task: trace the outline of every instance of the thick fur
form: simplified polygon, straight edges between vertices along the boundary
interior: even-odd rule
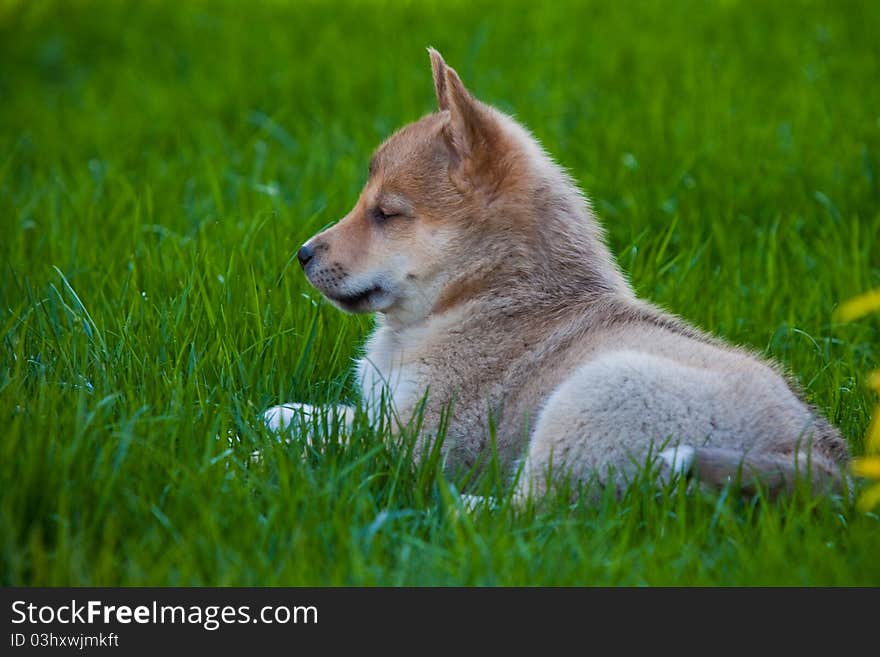
[[[443,450],[449,469],[469,469],[487,457],[492,422],[500,460],[519,476],[520,493],[540,495],[557,476],[621,486],[654,454],[664,469],[720,486],[739,477],[746,487],[763,483],[774,489],[790,487],[799,471],[819,483],[833,483],[849,449],[837,431],[800,397],[795,387],[774,364],[708,335],[635,296],[605,244],[602,228],[576,185],[518,122],[473,97],[436,51],[429,50],[439,111],[401,129],[378,148],[370,165],[370,177],[355,207],[340,222],[310,239],[300,254],[308,280],[346,312],[376,312],[376,327],[356,368],[368,413],[376,409],[384,392],[392,401],[397,419],[405,425],[427,394],[422,435],[430,437],[450,403],[452,411]],[[284,427],[301,411],[315,410],[294,404],[269,409],[265,418],[272,427]]]

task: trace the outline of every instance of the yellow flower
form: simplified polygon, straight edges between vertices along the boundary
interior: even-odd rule
[[[869,374],[868,379],[868,385],[876,392],[880,393],[880,370],[876,370]]]
[[[836,316],[838,320],[845,322],[853,321],[871,313],[880,310],[880,289],[875,289],[847,301],[840,305],[836,312]]]
[[[878,481],[862,492],[858,501],[858,508],[863,511],[868,511],[880,502],[880,404],[875,409],[866,438],[866,457],[853,459],[851,467],[852,474],[858,476]],[[880,311],[880,288],[870,291],[843,303],[834,314],[839,321],[852,321],[875,311]],[[875,391],[880,393],[880,370],[876,370],[868,375],[868,385]]]
[[[880,483],[876,483],[862,492],[857,502],[857,507],[860,511],[867,512],[869,511],[880,502]]]
[[[852,459],[852,471],[856,476],[880,479],[880,455],[872,456]]]
[[[851,471],[856,476],[878,480],[875,484],[864,490],[859,497],[857,504],[858,509],[864,512],[869,511],[880,502],[880,404],[874,413],[868,432],[866,443],[866,456],[853,459],[851,465]],[[871,377],[877,377],[876,371]]]
[[[873,417],[866,437],[866,450],[869,452],[875,451],[880,453],[880,404],[874,411]]]
[[[878,405],[873,415],[866,439],[866,456],[853,459],[851,465],[851,471],[855,476],[878,480],[875,484],[864,490],[859,497],[857,504],[858,509],[864,512],[869,511],[880,502],[880,405]],[[876,371],[870,377],[871,386],[876,389],[876,383],[880,377]]]

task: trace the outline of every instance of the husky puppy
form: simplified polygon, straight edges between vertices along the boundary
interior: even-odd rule
[[[542,495],[557,476],[621,487],[651,459],[667,474],[691,476],[718,487],[737,479],[747,490],[759,484],[776,491],[790,488],[796,477],[807,475],[816,484],[839,482],[839,466],[848,459],[848,446],[837,430],[805,402],[777,365],[704,333],[636,296],[607,248],[601,226],[579,188],[521,124],[473,96],[436,50],[429,49],[438,111],[400,129],[376,150],[369,164],[369,178],[354,208],[336,224],[309,239],[297,254],[308,281],[344,312],[376,314],[376,326],[356,370],[367,413],[375,413],[383,397],[391,400],[396,418],[405,424],[425,399],[421,436],[430,436],[448,407],[452,411],[442,449],[447,468],[468,469],[488,458],[492,423],[498,457],[517,476],[517,495]],[[318,411],[314,406],[287,404],[269,409],[263,419],[278,431]],[[335,410],[351,422],[353,408]]]

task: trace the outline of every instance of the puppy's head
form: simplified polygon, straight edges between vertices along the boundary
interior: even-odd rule
[[[349,312],[381,312],[403,324],[419,321],[444,304],[444,298],[461,294],[468,286],[461,281],[486,254],[480,235],[487,230],[483,216],[500,195],[504,180],[510,177],[512,150],[499,112],[475,99],[465,88],[456,72],[446,65],[439,53],[429,49],[439,111],[402,128],[376,149],[369,166],[369,178],[354,208],[335,225],[309,239],[299,251],[299,260],[310,282],[338,307]]]

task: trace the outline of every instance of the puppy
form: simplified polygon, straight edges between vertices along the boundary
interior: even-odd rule
[[[848,446],[837,430],[805,402],[776,365],[704,333],[636,296],[606,246],[601,226],[578,187],[520,123],[474,97],[437,51],[429,49],[438,111],[400,129],[376,150],[369,164],[369,178],[354,208],[333,226],[309,239],[297,254],[308,281],[343,312],[376,314],[376,326],[357,365],[357,379],[367,413],[375,417],[384,398],[390,400],[396,420],[405,425],[417,410],[424,414],[415,458],[423,452],[446,410],[451,408],[442,449],[445,466],[454,472],[479,467],[494,448],[502,465],[516,476],[516,499],[542,495],[559,478],[623,488],[644,465],[653,462],[666,474],[692,476],[713,487],[737,480],[748,491],[761,485],[774,492],[790,488],[798,476],[822,485],[840,482],[840,466],[848,460]],[[263,419],[278,431],[321,410],[298,403],[269,408]],[[353,408],[335,410],[350,423]]]

